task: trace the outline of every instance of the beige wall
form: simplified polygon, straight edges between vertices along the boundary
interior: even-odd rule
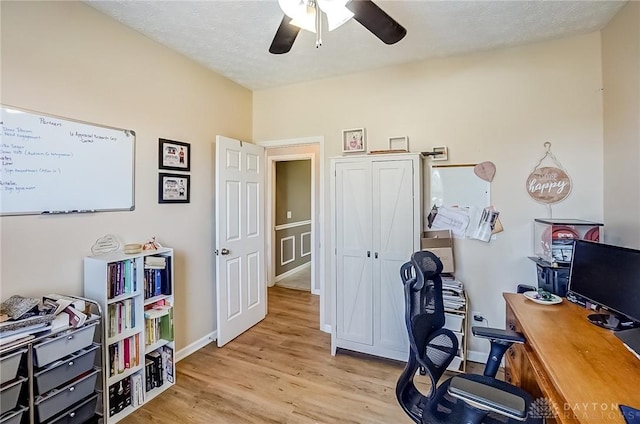
[[[548,208],[531,200],[525,191],[525,180],[544,152],[543,143],[550,140],[554,153],[573,179],[574,187],[568,199],[553,207],[553,216],[599,220],[603,219],[602,111],[600,33],[593,33],[562,40],[447,59],[428,61],[337,78],[254,92],[254,139],[281,139],[314,135],[325,136],[325,157],[340,155],[341,129],[366,127],[368,149],[386,149],[388,136],[408,135],[410,151],[425,151],[442,144],[449,147],[449,163],[470,163],[491,160],[498,166],[491,196],[506,230],[489,244],[471,240],[456,240],[455,254],[458,278],[465,283],[474,309],[482,312],[492,325],[501,326],[504,322],[504,304],[500,293],[515,290],[517,283],[535,283],[535,265],[527,256],[532,254],[532,224],[534,217],[548,217]],[[488,345],[484,341],[472,340],[471,350],[488,351]],[[330,216],[330,201],[325,197],[325,216]],[[331,240],[329,227],[325,225],[325,240]],[[329,279],[330,252],[325,249]],[[331,308],[329,295],[326,304],[327,317]],[[325,164],[328,184],[329,160]]]
[[[289,223],[310,220],[311,218],[311,160],[294,160],[292,161],[284,161],[276,163],[276,225],[281,225]],[[291,213],[291,218],[286,217],[289,210]]]
[[[311,220],[311,160],[293,160],[276,162],[276,205],[275,212],[277,226]],[[275,244],[276,250],[275,273],[276,277],[311,261],[311,255],[302,256],[302,248],[304,247],[304,252],[309,252],[310,233],[303,240],[303,234],[311,232],[311,224],[301,226],[277,230]],[[284,265],[281,264],[283,256],[294,260]],[[282,244],[282,239],[291,237],[295,239]],[[291,212],[291,218],[287,217],[287,212]],[[308,243],[303,246],[304,242]]]
[[[602,32],[602,62],[604,95],[603,99],[604,111],[604,199],[605,239],[608,243],[640,249],[640,5],[639,1],[630,1],[612,20]]]
[[[252,92],[151,41],[80,2],[1,2],[2,45],[2,103],[80,120],[136,131],[135,211],[47,217],[29,216],[0,218],[1,232],[1,299],[13,294],[40,295],[50,292],[83,294],[82,262],[96,239],[106,234],[116,235],[123,242],[143,241],[155,235],[160,242],[176,249],[176,342],[179,349],[215,331],[215,290],[212,259],[213,185],[212,161],[216,134],[248,140],[252,132]],[[158,137],[192,143],[191,203],[183,205],[161,205],[157,204],[158,152]]]

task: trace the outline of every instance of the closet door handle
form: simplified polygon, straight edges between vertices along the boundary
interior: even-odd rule
[[[375,252],[374,256],[376,260],[378,257],[378,252]]]
[[[371,252],[369,251],[367,251],[367,257],[370,258],[371,256]]]

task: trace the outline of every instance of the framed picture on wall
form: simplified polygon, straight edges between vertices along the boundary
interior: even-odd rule
[[[177,174],[159,173],[159,194],[158,203],[190,203],[190,175]]]
[[[179,171],[190,171],[190,144],[182,142],[175,141],[159,138],[159,169]]]
[[[354,129],[348,129],[342,131],[342,151],[346,153],[349,152],[365,152],[366,148],[365,129],[363,128],[358,128]]]

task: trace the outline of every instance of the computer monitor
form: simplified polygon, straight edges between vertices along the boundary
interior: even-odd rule
[[[596,325],[615,330],[627,329],[636,326],[640,321],[640,250],[633,249],[576,239],[574,247],[569,278],[568,298],[572,293],[605,309],[610,313],[593,314],[589,316],[589,320]]]

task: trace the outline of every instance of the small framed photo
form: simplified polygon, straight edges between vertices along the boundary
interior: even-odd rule
[[[179,171],[190,171],[190,144],[182,142],[175,141],[159,138],[159,169]]]
[[[161,173],[159,175],[159,186],[158,203],[190,203],[190,175]]]
[[[365,152],[366,148],[365,128],[357,128],[355,129],[348,129],[342,131],[342,151],[346,153],[349,152]]]
[[[395,137],[390,137],[388,142],[388,146],[389,150],[398,151],[404,151],[409,152],[408,137],[406,136],[397,136]]]

